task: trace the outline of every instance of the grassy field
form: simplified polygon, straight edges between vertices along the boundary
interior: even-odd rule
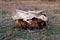
[[[15,22],[11,19],[11,15],[7,13],[6,14],[0,13],[0,40],[60,40],[60,28],[58,24],[54,21],[55,16],[55,12],[56,8],[55,10],[49,9],[48,8],[47,15],[48,16],[50,20],[48,24],[47,25],[48,28],[46,30],[42,29],[44,30],[38,30],[38,32],[29,32],[25,30],[18,28],[13,28],[17,26]],[[53,13],[53,14],[52,15],[52,13]],[[58,21],[57,20],[57,22],[58,22]]]
[[[52,2],[47,4],[47,3],[42,2],[40,3],[40,2],[36,2],[37,1],[33,2],[32,0],[31,2],[27,2],[27,1],[26,2],[23,1],[23,2],[18,2],[18,3],[15,2],[0,2],[0,6],[1,6],[0,12],[1,12],[1,9],[3,10],[2,13],[0,13],[0,40],[60,40],[60,5],[59,5],[59,2],[58,2],[54,4],[54,2],[53,3]],[[45,29],[42,29],[42,30],[39,29],[37,32],[34,31],[34,32],[28,32],[28,30],[27,31],[19,28],[14,28],[14,27],[19,26],[11,19],[11,14],[13,14],[11,13],[14,10],[14,5],[13,4],[16,4],[16,6],[19,8],[20,7],[21,9],[25,9],[28,8],[28,7],[32,9],[32,8],[34,9],[35,8],[39,9],[41,7],[42,9],[48,9],[46,10],[47,16],[48,16],[49,20],[48,24],[47,24],[47,29],[46,30]],[[6,12],[3,12],[6,11]],[[17,4],[19,4],[17,5]],[[33,4],[31,5],[31,4]],[[19,6],[19,5],[21,5]]]

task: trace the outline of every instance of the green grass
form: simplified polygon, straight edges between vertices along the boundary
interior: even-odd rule
[[[0,29],[0,33],[4,34],[5,33],[9,39],[10,37],[11,40],[15,40],[15,38],[21,38],[26,39],[29,40],[27,39],[31,40],[32,40],[31,34],[27,35],[27,33],[24,33],[25,31],[21,29],[17,28],[18,29],[8,29],[17,25],[16,24],[15,22],[10,22],[6,21],[8,22],[3,21],[5,22],[1,23],[3,25],[0,25],[1,26]],[[52,22],[48,24],[47,27],[48,27],[46,31],[45,30],[44,35],[49,36],[53,34],[60,34],[60,29],[57,24],[56,24]],[[8,18],[12,17],[6,14],[0,14],[0,18],[7,20],[7,19],[4,18]],[[47,13],[50,13],[46,15],[48,15],[49,18],[52,18],[54,16],[51,14],[55,12],[52,11],[51,13],[51,9],[50,11],[49,9]],[[11,34],[7,35],[7,31],[8,33],[10,31]],[[33,35],[36,36],[35,33],[32,33],[32,37]],[[38,31],[38,33],[39,33],[39,32]],[[40,31],[40,33],[41,33],[41,32]],[[40,35],[39,36],[40,38]],[[27,38],[27,37],[28,37],[29,38]],[[37,36],[37,38],[38,38],[38,37]]]
[[[60,29],[57,24],[53,23],[50,23],[48,26],[47,30],[45,32],[46,35],[49,36],[53,34],[60,34]]]
[[[60,34],[60,26],[59,28],[58,24],[55,23],[54,18],[55,15],[53,15],[57,13],[57,10],[59,13],[60,7],[59,9],[51,8],[47,10],[47,15],[50,20],[53,20],[49,22],[47,26],[48,26],[47,30],[45,32],[46,35],[49,36],[53,34]],[[58,22],[57,19],[56,21]]]

